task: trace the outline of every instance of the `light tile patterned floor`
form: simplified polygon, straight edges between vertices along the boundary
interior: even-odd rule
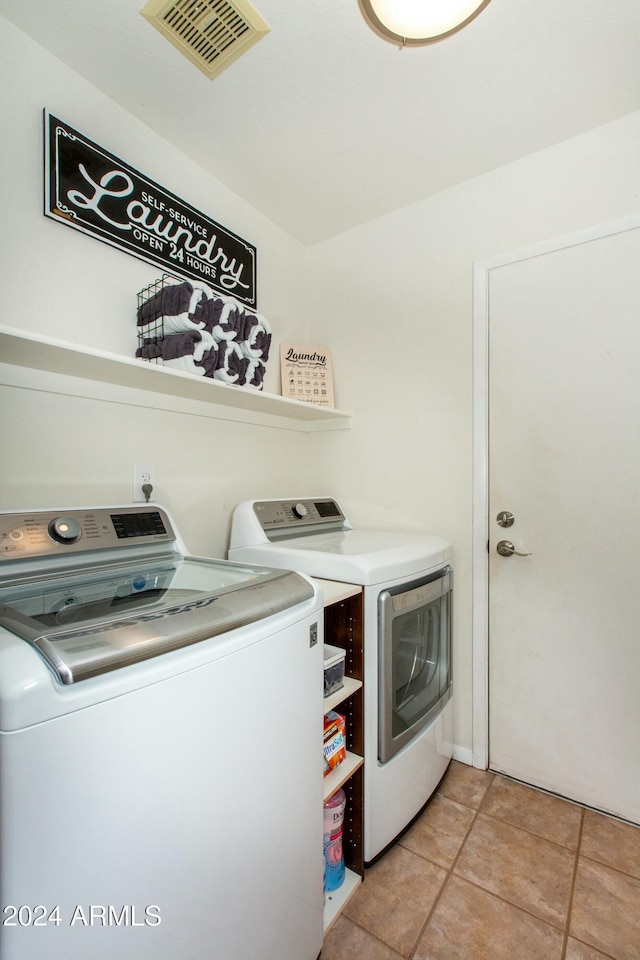
[[[640,829],[495,775],[454,762],[422,815],[389,851],[366,872],[365,881],[325,939],[320,960],[578,960],[640,960]]]

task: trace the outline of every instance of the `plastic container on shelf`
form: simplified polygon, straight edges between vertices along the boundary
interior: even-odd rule
[[[324,803],[323,830],[323,844],[325,868],[325,890],[329,892],[338,889],[344,881],[345,875],[345,867],[343,849],[343,828],[346,800],[346,796],[343,790],[339,789]]]
[[[324,698],[328,697],[337,690],[344,686],[345,663],[346,653],[344,649],[332,645],[324,644]]]

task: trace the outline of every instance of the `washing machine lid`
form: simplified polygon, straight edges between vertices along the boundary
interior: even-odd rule
[[[211,638],[288,609],[314,596],[314,587],[303,577],[291,571],[180,555],[168,516],[156,506],[125,511],[99,510],[0,515],[0,549],[4,549],[4,561],[0,566],[0,625],[36,648],[62,683],[69,684]]]
[[[35,646],[62,682],[69,684],[215,637],[279,612],[314,596],[313,588],[306,579],[289,571],[195,558],[189,558],[115,569],[95,570],[57,582],[51,578],[0,589],[0,625]]]
[[[228,552],[231,559],[300,571],[314,577],[365,585],[384,583],[400,578],[407,578],[437,569],[451,561],[451,545],[441,537],[417,533],[354,529],[303,536],[273,542],[234,547]]]

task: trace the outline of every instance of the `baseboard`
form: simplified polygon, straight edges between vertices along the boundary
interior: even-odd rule
[[[453,759],[470,766],[473,766],[473,754],[471,749],[454,744],[453,747]]]

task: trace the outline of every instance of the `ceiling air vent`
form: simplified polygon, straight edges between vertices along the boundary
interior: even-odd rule
[[[268,33],[270,28],[246,0],[147,0],[140,13],[211,80]]]

